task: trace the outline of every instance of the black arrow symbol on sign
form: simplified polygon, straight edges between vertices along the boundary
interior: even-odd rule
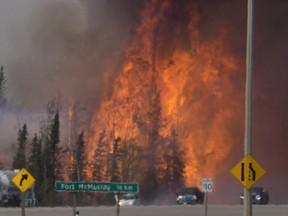
[[[23,174],[21,179],[20,182],[20,186],[22,186],[23,181],[28,179],[28,174]]]

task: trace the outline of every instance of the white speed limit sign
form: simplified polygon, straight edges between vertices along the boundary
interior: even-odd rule
[[[212,192],[213,188],[213,179],[203,178],[202,181],[202,192]]]

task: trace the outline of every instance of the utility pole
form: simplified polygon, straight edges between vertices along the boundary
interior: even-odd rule
[[[246,56],[246,91],[245,114],[245,129],[244,152],[244,157],[248,154],[252,155],[251,154],[252,138],[252,99],[253,93],[252,89],[253,73],[253,20],[254,13],[253,15],[254,5],[254,0],[248,0],[247,7],[247,33]],[[251,200],[250,191],[244,187],[244,212],[243,210],[244,216],[252,216],[252,205]]]

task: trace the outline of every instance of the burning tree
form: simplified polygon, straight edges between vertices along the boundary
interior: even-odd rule
[[[111,151],[115,137],[121,137],[120,149],[125,149],[128,144],[124,141],[133,140],[130,146],[140,147],[144,163],[139,164],[139,171],[135,180],[139,181],[142,195],[151,198],[163,187],[172,191],[183,185],[200,185],[200,176],[208,175],[212,177],[216,176],[216,168],[227,156],[232,146],[229,123],[240,115],[241,110],[237,109],[241,101],[237,100],[241,95],[234,85],[238,70],[232,55],[225,49],[225,33],[221,32],[218,37],[207,41],[202,40],[199,28],[201,18],[195,1],[189,1],[181,2],[169,0],[163,1],[151,0],[145,2],[130,43],[124,53],[123,62],[114,81],[113,89],[110,97],[103,98],[100,108],[95,112],[91,126],[95,133],[89,136],[89,148],[93,153],[97,146],[97,140],[102,136],[101,131],[105,130],[107,148]],[[123,163],[120,167],[123,175],[120,179],[126,179],[128,175],[124,170],[130,168]],[[88,159],[93,161],[93,155],[89,154]]]
[[[143,152],[144,148],[140,146],[137,144],[137,140],[134,136],[134,138],[129,138],[125,140],[122,141],[121,152],[122,177],[122,181],[125,182],[134,182],[138,180],[139,178],[139,170],[141,169],[141,165],[145,160],[146,157],[144,157]]]
[[[106,135],[105,131],[104,131],[100,134],[99,139],[97,145],[94,152],[94,160],[91,160],[90,162],[90,166],[92,169],[92,179],[95,181],[100,181],[98,182],[105,181],[106,179],[106,170],[108,169],[107,167],[108,161],[107,163],[108,148],[108,144],[106,140],[105,141]]]
[[[179,149],[179,144],[177,140],[177,134],[175,130],[172,130],[171,134],[171,138],[169,140],[164,152],[165,168],[165,173],[164,180],[163,180],[166,186],[165,190],[169,192],[174,195],[174,192],[179,190],[179,189],[185,185],[185,181],[184,174],[185,165],[183,159],[184,152]]]

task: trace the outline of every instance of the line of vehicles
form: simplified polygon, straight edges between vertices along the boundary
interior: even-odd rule
[[[189,187],[181,189],[179,192],[176,193],[176,203],[180,205],[190,205],[201,204],[201,206],[204,202],[205,193],[201,191],[198,187]],[[250,190],[251,196],[251,200],[252,204],[259,205],[265,205],[269,203],[269,194],[267,190],[266,190],[262,187],[252,187]],[[131,193],[129,194],[125,194],[120,197],[119,204],[121,206],[127,206],[140,205],[140,200],[138,194]],[[244,196],[242,191],[240,194],[240,204],[243,204]]]
[[[20,206],[21,200],[21,192],[14,184],[11,180],[18,173],[16,169],[15,171],[9,170],[0,170],[0,207],[15,207]],[[182,189],[176,193],[176,204],[183,205],[188,205],[203,204],[204,202],[205,193],[201,191],[198,187],[187,187]],[[252,187],[250,190],[251,196],[251,200],[252,204],[261,205],[265,205],[269,203],[269,192],[262,187]],[[128,193],[126,194],[122,194],[119,199],[119,206],[131,206],[140,205],[141,203],[138,193]],[[34,184],[30,189],[25,192],[25,207],[32,207],[37,205],[37,200],[35,196],[34,188]],[[243,204],[244,196],[242,191],[240,194],[240,204]]]

